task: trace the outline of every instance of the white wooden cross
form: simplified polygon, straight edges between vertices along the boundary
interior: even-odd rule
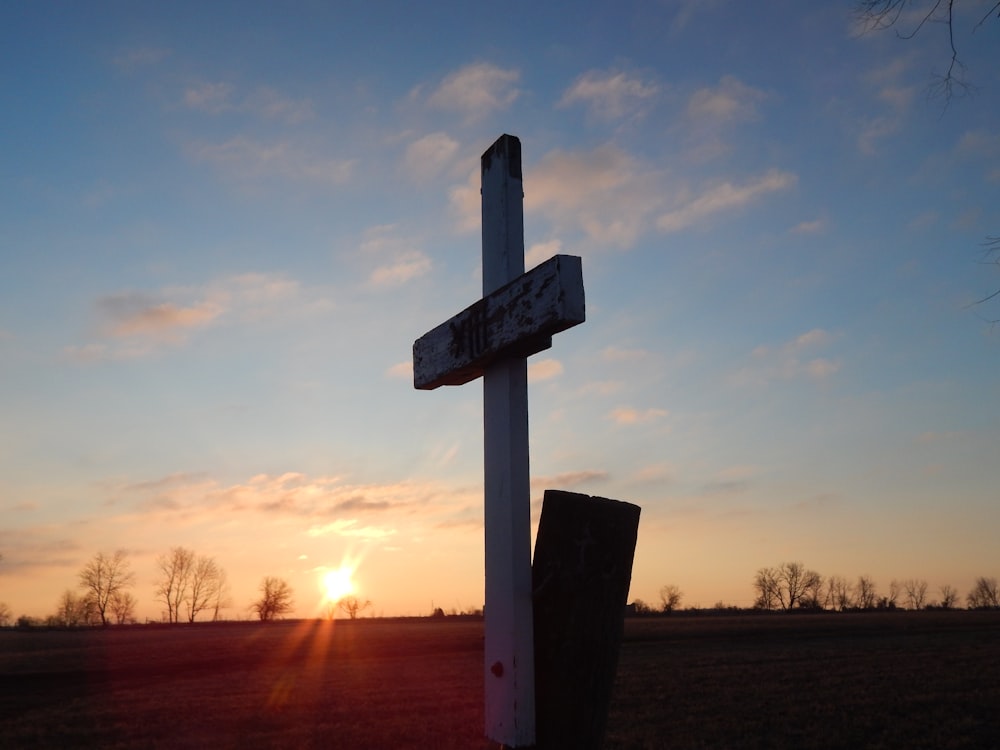
[[[485,555],[485,694],[486,736],[508,747],[526,747],[535,743],[535,721],[527,385],[527,356],[551,347],[553,334],[585,321],[585,309],[581,259],[560,254],[524,274],[523,203],[520,140],[504,134],[481,157],[483,298],[415,341],[413,348],[414,387],[428,390],[443,385],[459,385],[484,376]]]

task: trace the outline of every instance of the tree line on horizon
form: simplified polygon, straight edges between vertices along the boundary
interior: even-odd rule
[[[14,622],[10,607],[0,601],[0,627],[16,624],[22,626],[42,625],[58,627],[75,627],[135,623],[137,600],[132,591],[137,582],[126,551],[121,549],[109,554],[99,552],[87,562],[78,574],[78,587],[66,589],[57,602],[56,611],[43,619],[22,615]],[[207,614],[210,621],[220,621],[222,611],[233,606],[226,573],[212,556],[198,554],[184,547],[173,547],[169,552],[158,556],[156,563],[157,575],[154,592],[157,602],[163,603],[162,621],[169,623],[194,622]],[[258,596],[247,609],[263,622],[281,618],[293,610],[293,591],[288,582],[280,578],[268,576],[261,580]],[[354,618],[360,608],[347,601],[341,608]]]
[[[926,579],[891,580],[887,591],[881,594],[871,576],[861,575],[853,582],[837,574],[826,577],[798,562],[784,562],[774,567],[759,568],[753,579],[754,602],[751,609],[761,611],[840,611],[958,609],[959,591],[949,584],[939,586],[940,599],[931,599]],[[111,554],[97,553],[78,574],[79,593],[69,588],[60,596],[55,612],[42,620],[22,614],[15,624],[68,627],[135,623],[136,599],[131,590],[136,584],[126,551],[120,549]],[[183,547],[175,547],[156,559],[155,600],[166,605],[161,620],[168,623],[193,622],[204,613],[210,613],[210,621],[220,620],[222,610],[233,607],[225,571],[212,556],[200,555]],[[258,596],[247,610],[265,623],[282,617],[293,610],[293,590],[286,580],[268,575],[260,583]],[[995,577],[979,576],[965,598],[967,609],[1000,609],[1000,585]],[[628,609],[633,614],[671,613],[679,610],[684,594],[676,584],[668,584],[659,589],[660,609],[636,598]],[[337,602],[329,602],[324,614],[332,619],[337,608],[353,619],[372,603],[348,596]],[[0,601],[0,628],[14,624],[11,608]],[[718,602],[713,609],[724,610],[740,609]]]
[[[840,612],[902,609],[915,610],[933,609],[944,610],[958,609],[959,591],[948,583],[938,588],[939,598],[930,599],[928,582],[923,579],[892,580],[884,593],[880,593],[874,580],[868,575],[861,575],[853,582],[840,575],[823,576],[800,562],[785,562],[773,567],[758,568],[753,580],[754,602],[751,609],[761,611],[786,611],[803,610]],[[1000,585],[995,577],[979,576],[966,596],[967,609],[1000,609]],[[657,609],[640,599],[634,600],[629,609],[636,614],[669,613],[678,610],[683,594],[678,586],[672,584],[661,587],[660,594],[661,607]],[[713,608],[718,610],[739,609],[720,602]]]

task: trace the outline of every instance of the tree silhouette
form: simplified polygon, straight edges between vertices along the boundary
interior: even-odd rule
[[[926,597],[928,585],[927,581],[919,579],[909,579],[903,582],[908,608],[912,610],[919,610],[924,608],[926,604]]]
[[[221,590],[225,583],[225,574],[212,557],[202,555],[195,559],[191,569],[188,587],[185,598],[187,605],[188,621],[193,622],[200,612],[215,606],[216,618],[222,595]]]
[[[779,609],[788,610],[800,607],[821,607],[822,577],[817,572],[805,568],[801,562],[786,562],[775,568],[762,568],[758,570],[753,584],[756,591],[755,608],[768,610]]]
[[[941,601],[940,606],[942,609],[949,610],[954,608],[958,600],[958,593],[956,589],[949,584],[945,584],[940,587]]]
[[[683,593],[677,585],[669,584],[662,587],[659,593],[662,605],[662,611],[666,613],[671,613],[677,609],[683,597]]]
[[[884,30],[892,27],[900,39],[911,40],[930,28],[945,29],[950,55],[944,73],[933,75],[930,87],[931,95],[942,97],[946,105],[955,97],[975,90],[967,77],[967,67],[960,61],[957,35],[970,30],[967,26],[957,27],[956,9],[961,0],[858,0],[856,6],[859,18],[866,32]],[[987,237],[983,245],[983,264],[1000,266],[1000,237]],[[978,31],[992,18],[1000,20],[1000,0],[989,3],[986,13],[977,12],[971,25],[971,33]],[[973,302],[970,306],[982,305],[1000,296],[1000,287]],[[992,324],[999,323],[1000,319],[985,319]],[[963,8],[972,3],[960,2]],[[914,13],[903,13],[910,8]]]
[[[866,32],[894,28],[898,37],[908,40],[913,39],[927,29],[933,27],[942,27],[946,33],[949,52],[948,63],[944,73],[935,75],[932,84],[932,93],[943,96],[946,102],[955,96],[969,92],[973,88],[966,77],[967,67],[960,61],[956,32],[965,29],[956,29],[956,10],[959,0],[859,0],[857,7],[858,14]],[[992,15],[1000,18],[1000,2],[994,2],[972,27],[973,32],[979,30]],[[908,8],[912,8],[915,13],[903,15]]]
[[[134,584],[135,576],[130,570],[126,551],[119,549],[110,556],[100,552],[86,565],[79,575],[80,584],[92,599],[99,615],[102,625],[108,625],[108,611],[112,598]]]
[[[338,602],[338,607],[348,615],[351,620],[357,619],[358,614],[362,611],[371,606],[371,600],[366,600],[363,602],[353,595],[341,598]]]
[[[1000,589],[996,578],[978,577],[973,588],[967,596],[967,602],[970,609],[993,609],[1000,608]]]
[[[167,606],[167,620],[171,623],[179,622],[180,610],[194,563],[194,553],[182,547],[173,547],[169,553],[158,557],[156,564],[160,574],[160,578],[157,584],[156,595]]]
[[[261,594],[260,598],[251,605],[251,611],[257,614],[261,621],[271,621],[291,611],[293,606],[292,599],[293,592],[289,584],[282,579],[275,577],[265,577],[262,581],[259,589]]]

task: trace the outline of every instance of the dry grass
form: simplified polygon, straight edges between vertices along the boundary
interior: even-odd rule
[[[443,620],[256,623],[74,631],[0,631],[0,747],[201,748],[488,748],[482,737],[482,622],[447,618]],[[608,728],[607,748],[1000,748],[1000,613],[956,612],[754,617],[680,617],[628,621]]]

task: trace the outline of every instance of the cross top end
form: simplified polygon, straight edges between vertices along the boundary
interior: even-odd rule
[[[518,137],[504,133],[484,152],[481,158],[481,173],[487,172],[491,167],[494,158],[499,158],[507,163],[509,176],[518,180],[522,179],[521,143]]]

